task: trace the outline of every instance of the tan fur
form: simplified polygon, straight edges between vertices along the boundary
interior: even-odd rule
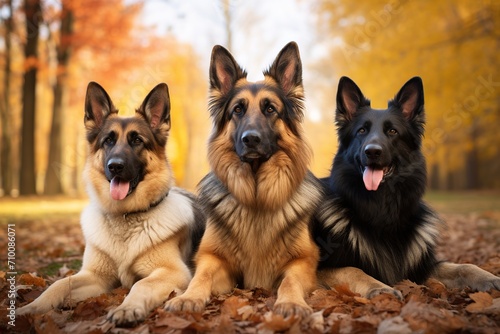
[[[255,201],[256,181],[252,174],[250,165],[241,161],[234,153],[234,149],[231,137],[234,127],[233,123],[228,123],[222,134],[212,139],[209,144],[208,149],[208,154],[210,167],[221,181],[226,184],[228,189],[238,201],[246,205],[254,205]]]
[[[403,299],[401,292],[379,281],[357,268],[351,267],[341,267],[343,268],[327,269],[318,270],[318,281],[321,287],[330,289],[340,285],[347,285],[351,291],[359,294],[367,298],[371,298],[382,293],[387,293],[392,294],[402,301]]]
[[[121,200],[113,200],[110,195],[110,182],[105,175],[105,148],[95,140],[89,141],[89,153],[84,172],[90,203],[81,214],[81,225],[86,242],[81,271],[76,274],[55,282],[35,301],[19,309],[17,314],[44,313],[54,308],[71,305],[90,297],[106,293],[119,286],[131,289],[122,304],[108,313],[108,320],[117,324],[135,323],[146,318],[149,312],[167,299],[172,291],[180,293],[186,288],[191,278],[191,273],[188,264],[191,260],[194,244],[192,233],[199,225],[192,196],[180,189],[172,186],[173,180],[170,166],[166,158],[164,145],[160,145],[154,135],[164,137],[169,126],[159,124],[158,107],[153,103],[148,104],[153,109],[146,120],[139,112],[132,118],[120,118],[114,113],[101,115],[103,89],[90,83],[92,108],[87,114],[103,124],[97,124],[92,120],[86,122],[87,131],[112,131],[117,139],[114,146],[129,152],[135,149],[127,143],[128,133],[135,132],[153,145],[150,150],[145,147],[140,150],[140,159],[145,162],[143,179],[131,193]],[[93,99],[92,93],[102,94],[100,99]],[[146,122],[151,119],[154,129]]]
[[[199,198],[208,215],[207,227],[196,256],[196,273],[184,294],[167,302],[165,307],[170,310],[183,310],[201,312],[212,294],[226,293],[236,286],[247,288],[260,287],[278,292],[274,311],[285,316],[293,315],[304,316],[312,311],[303,298],[316,287],[316,268],[320,253],[310,234],[309,225],[313,212],[321,197],[319,183],[308,170],[311,157],[311,148],[303,137],[300,121],[301,117],[302,86],[295,76],[300,75],[298,52],[287,48],[288,54],[281,52],[271,69],[278,77],[267,75],[263,81],[252,83],[241,77],[236,80],[234,76],[243,75],[242,71],[237,68],[227,72],[227,67],[236,64],[227,54],[216,47],[212,56],[212,67],[211,112],[215,122],[225,120],[224,124],[215,124],[209,143],[208,158],[212,171],[199,183]],[[265,162],[249,162],[237,155],[235,139],[238,122],[244,122],[249,128],[262,130],[258,124],[265,124],[267,130],[272,128],[269,138],[276,138],[277,148]],[[290,104],[294,104],[297,109],[286,110],[282,98],[275,92],[282,88]],[[292,125],[298,130],[294,133],[285,122],[284,112],[295,113]],[[243,103],[245,110],[241,115],[232,115],[230,121],[227,114]],[[226,105],[227,110],[214,110],[214,105]],[[269,114],[261,106],[272,104]],[[236,93],[227,98],[234,86]],[[284,72],[279,64],[288,64]],[[279,58],[282,54],[289,55],[286,59]]]
[[[431,276],[445,284],[449,288],[460,288],[469,287],[473,290],[482,291],[487,291],[491,289],[500,289],[500,278],[472,264],[458,264],[447,262],[440,262],[437,266]]]

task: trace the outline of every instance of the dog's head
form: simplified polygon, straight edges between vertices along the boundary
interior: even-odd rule
[[[165,153],[165,147],[170,126],[170,104],[167,84],[162,83],[156,86],[147,96],[133,117],[119,117],[118,112],[106,91],[98,83],[92,82],[88,85],[85,103],[85,115],[84,120],[90,151],[86,171],[90,177],[93,189],[98,196],[101,203],[110,211],[128,212],[147,209],[148,207],[167,193],[171,182],[170,170]]]
[[[409,170],[405,167],[404,172],[402,167],[410,165],[416,161],[420,162],[422,158],[420,150],[424,128],[424,105],[423,86],[421,78],[415,77],[404,84],[393,100],[389,101],[387,109],[372,109],[369,101],[354,82],[345,76],[340,79],[337,95],[337,102],[336,121],[340,142],[339,151],[350,151],[344,156],[349,156],[358,169],[367,190],[376,191],[381,183],[394,175],[401,175]]]
[[[257,82],[249,82],[246,78],[247,74],[236,62],[230,53],[221,46],[215,46],[212,52],[210,68],[210,110],[214,121],[215,135],[218,135],[229,127],[234,127],[231,138],[237,155],[243,162],[251,164],[254,170],[273,155],[280,148],[278,143],[279,137],[278,124],[284,122],[291,131],[298,135],[297,121],[303,118],[303,95],[301,63],[297,43],[291,42],[282,49],[269,69],[264,72],[265,80]]]
[[[312,152],[302,135],[303,103],[302,67],[297,43],[289,42],[279,53],[270,67],[264,73],[264,81],[251,82],[246,79],[247,74],[238,64],[230,53],[221,46],[215,46],[212,52],[210,68],[210,89],[209,108],[214,125],[208,148],[208,158],[213,172],[242,203],[251,204],[268,202],[267,207],[277,207],[283,203],[303,179],[307,171]],[[274,189],[279,187],[281,195],[275,193]]]

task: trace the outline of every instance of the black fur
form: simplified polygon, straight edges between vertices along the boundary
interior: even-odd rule
[[[354,266],[386,284],[393,284],[403,279],[408,279],[420,283],[427,279],[436,265],[435,248],[440,222],[436,215],[422,200],[426,183],[425,160],[421,151],[424,122],[424,105],[422,81],[417,76],[408,81],[383,111],[370,108],[370,102],[351,79],[343,77],[338,85],[336,121],[339,138],[339,149],[334,159],[330,177],[321,180],[328,198],[321,205],[313,233],[322,253],[319,268]],[[384,172],[384,177],[375,191],[369,191],[363,180],[363,172],[365,167]]]

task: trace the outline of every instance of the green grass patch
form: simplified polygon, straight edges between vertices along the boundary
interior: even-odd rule
[[[76,259],[75,259],[68,262],[53,262],[46,266],[41,268],[38,270],[41,275],[46,276],[54,276],[58,275],[59,269],[63,267],[65,263],[68,268],[76,271],[80,270],[80,269],[82,265],[82,260]]]

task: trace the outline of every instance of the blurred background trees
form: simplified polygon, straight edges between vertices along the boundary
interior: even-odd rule
[[[500,188],[500,100],[500,2],[491,0],[478,2],[473,0],[421,2],[397,0],[355,2],[344,0],[292,0],[245,2],[234,0],[195,1],[191,3],[173,0],[160,3],[169,11],[157,14],[168,28],[160,32],[145,14],[145,7],[158,1],[50,0],[0,0],[0,195],[62,194],[76,195],[84,193],[81,178],[86,152],[83,124],[83,100],[88,81],[97,81],[106,89],[122,114],[131,115],[151,89],[161,81],[169,85],[172,102],[172,128],[167,150],[179,185],[193,189],[208,169],[205,148],[210,129],[210,122],[206,108],[209,56],[213,44],[229,45],[242,65],[254,58],[267,62],[253,70],[263,69],[288,40],[297,40],[301,49],[308,109],[305,130],[316,152],[312,170],[319,176],[327,175],[337,143],[333,119],[338,79],[344,74],[356,81],[375,107],[384,108],[387,102],[411,76],[418,75],[424,79],[427,119],[427,129],[424,146],[428,164],[430,186],[435,189],[481,189]],[[179,20],[189,21],[189,27],[195,31],[193,40],[187,41],[177,36]],[[286,11],[293,2],[298,9],[294,12],[310,24],[304,27]],[[273,13],[290,17],[285,23],[274,19]],[[208,2],[215,10],[212,16],[204,9]]]

